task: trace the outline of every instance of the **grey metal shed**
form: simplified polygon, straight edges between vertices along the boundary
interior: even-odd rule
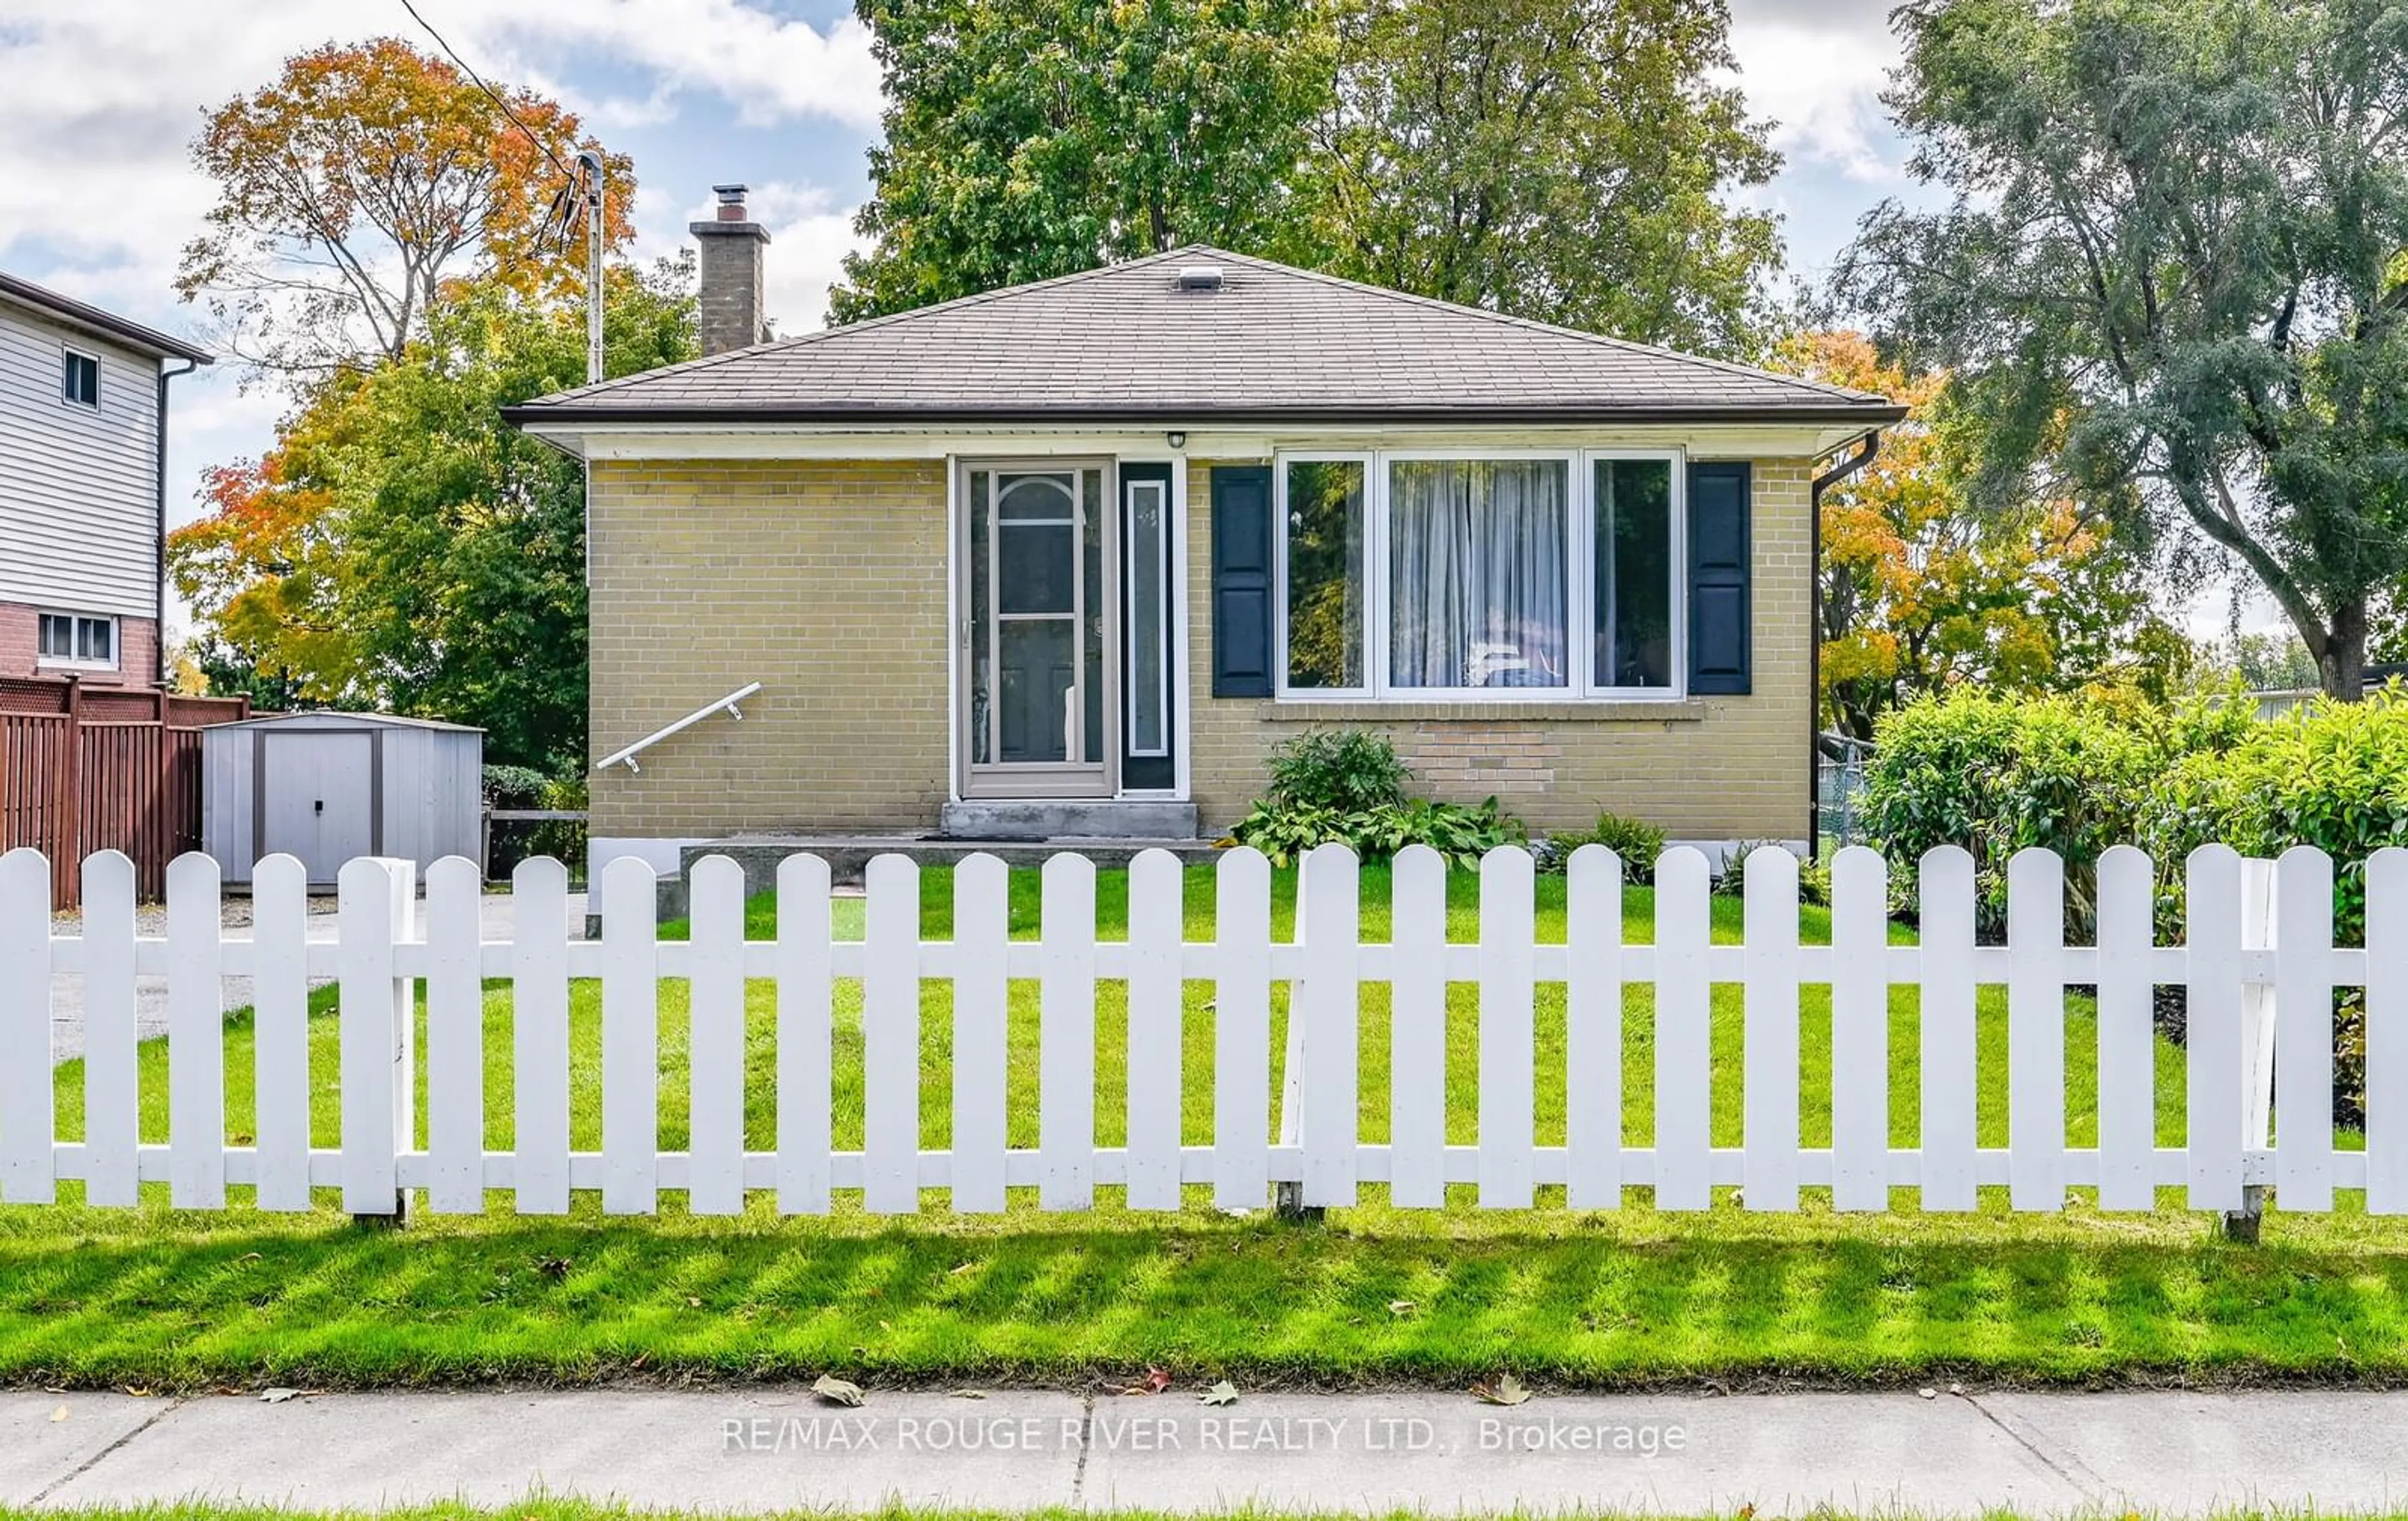
[[[305,863],[312,886],[334,887],[343,863],[364,854],[409,859],[422,868],[449,854],[479,859],[481,818],[482,730],[385,714],[310,711],[264,716],[203,731],[203,847],[230,886],[249,884],[257,859],[288,853]]]

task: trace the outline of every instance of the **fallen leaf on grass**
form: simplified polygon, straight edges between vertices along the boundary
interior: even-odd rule
[[[1411,1315],[1416,1308],[1414,1301],[1404,1299],[1391,1300],[1387,1307],[1392,1315],[1401,1317]]]
[[[1504,1406],[1516,1406],[1526,1402],[1532,1397],[1524,1386],[1509,1372],[1501,1374],[1492,1383],[1474,1384],[1470,1392],[1484,1403]]]
[[[279,1386],[263,1391],[259,1397],[261,1403],[279,1404],[289,1401],[300,1395],[299,1389]]]
[[[1222,1406],[1233,1404],[1239,1399],[1239,1391],[1230,1382],[1224,1380],[1198,1395],[1199,1402],[1211,1406]]]
[[[1126,1385],[1105,1384],[1103,1387],[1106,1393],[1115,1396],[1140,1397],[1158,1395],[1171,1386],[1172,1378],[1164,1369],[1150,1366],[1142,1379]]]
[[[822,1375],[812,1385],[813,1392],[827,1401],[846,1407],[856,1408],[864,1404],[864,1392],[857,1385],[828,1375]]]

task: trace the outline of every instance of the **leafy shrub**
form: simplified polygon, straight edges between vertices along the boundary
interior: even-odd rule
[[[1312,730],[1281,746],[1271,756],[1269,788],[1232,830],[1229,841],[1257,848],[1277,866],[1292,865],[1319,843],[1344,842],[1365,860],[1387,859],[1409,845],[1424,844],[1439,851],[1456,870],[1473,868],[1487,850],[1525,839],[1521,824],[1501,811],[1494,796],[1476,807],[1410,798],[1405,792],[1411,775],[1385,736],[1364,730]]]
[[[1592,829],[1562,832],[1549,838],[1539,856],[1542,870],[1559,873],[1567,870],[1570,855],[1584,844],[1599,844],[1614,852],[1623,863],[1625,882],[1637,886],[1653,883],[1656,866],[1666,845],[1666,830],[1638,819],[1604,812]]]
[[[1269,784],[1264,800],[1290,807],[1328,809],[1353,815],[1406,803],[1410,774],[1390,740],[1374,730],[1313,728],[1279,746],[1268,759]]]
[[[2167,725],[2137,722],[2104,702],[2060,696],[2015,699],[1964,689],[1894,710],[1882,721],[1867,774],[1862,817],[1888,856],[1901,900],[1912,900],[1914,865],[1926,852],[1949,843],[1966,848],[1974,857],[1978,927],[1993,940],[2005,928],[2007,863],[2017,851],[2032,846],[2053,850],[2065,861],[2071,928],[2082,935],[2095,919],[2095,862],[2107,848],[2137,838],[2143,790],[2164,763]]]
[[[1289,867],[1319,844],[1334,841],[1352,843],[1354,828],[1362,816],[1323,806],[1278,802],[1267,796],[1255,802],[1248,813],[1234,825],[1225,843],[1248,845],[1263,853],[1275,867]]]
[[[1445,855],[1452,869],[1472,869],[1488,850],[1525,839],[1521,823],[1501,811],[1494,796],[1476,807],[1412,798],[1356,813],[1312,805],[1283,805],[1266,796],[1232,829],[1231,841],[1260,849],[1275,867],[1293,865],[1318,844],[1344,842],[1365,860],[1387,859],[1410,845],[1426,844]]]
[[[2184,915],[2184,863],[2190,851],[2207,843],[2223,842],[2247,856],[2272,857],[2296,845],[2313,846],[2331,857],[2334,867],[2334,931],[2336,943],[2364,944],[2367,859],[2383,847],[2408,844],[2408,694],[2395,684],[2356,704],[2319,699],[2272,721],[2255,724],[2221,751],[2201,750],[2177,759],[2149,792],[2143,821],[2143,841],[2157,864],[2160,932],[2178,933]],[[2347,1124],[2363,1116],[2365,1016],[2363,990],[2348,989],[2336,998],[2334,1083],[2337,1114]]]
[[[563,861],[575,878],[583,878],[587,855],[587,826],[581,820],[499,821],[493,823],[488,870],[496,878],[506,878],[521,860],[546,855]],[[483,768],[481,795],[488,810],[583,811],[588,806],[588,789],[583,777],[552,778],[533,768],[491,764]]]
[[[1525,830],[1519,821],[1502,812],[1494,796],[1474,807],[1412,798],[1363,814],[1353,842],[1358,853],[1368,858],[1391,856],[1412,844],[1428,845],[1446,857],[1452,869],[1473,869],[1488,850],[1525,840]]]
[[[2328,853],[2335,866],[2335,932],[2338,941],[2360,944],[2364,930],[2366,861],[2378,848],[2408,844],[2408,694],[2395,684],[2355,704],[2321,698],[2275,720],[2255,724],[2222,751],[2199,751],[2175,759],[2151,789],[2143,811],[2141,838],[2158,863],[2163,900],[2178,901],[2183,860],[2191,851],[2211,841],[2228,844],[2244,855],[2272,857],[2298,844]]]
[[[2237,689],[2200,694],[2168,708],[2127,698],[2002,699],[1969,691],[1910,705],[1885,721],[1868,773],[1866,820],[1890,858],[1902,898],[1913,894],[1912,864],[1936,844],[1961,844],[1975,855],[1979,926],[1987,939],[2003,931],[2006,862],[2015,850],[2037,845],[2056,850],[2066,862],[2071,937],[2086,939],[2095,921],[2095,861],[2110,844],[2136,843],[2151,855],[2157,875],[2157,932],[2169,942],[2186,935],[2184,888],[2186,856],[2201,845],[2219,841],[2247,856],[2272,857],[2298,844],[2323,850],[2335,863],[2334,930],[2340,943],[2363,943],[2366,862],[2378,848],[2408,844],[2408,692],[2394,686],[2356,704],[2321,699],[2273,721],[2259,721]],[[2335,1075],[2337,1108],[2346,1119],[2362,1112],[2364,1035],[2363,995],[2347,991],[2337,998]],[[2179,989],[2159,995],[2159,1028],[2180,1031]]]
[[[512,809],[530,809],[541,806],[538,801],[551,779],[544,772],[533,768],[507,765],[487,765],[482,768],[481,786],[484,804],[489,808]]]
[[[1761,846],[1783,846],[1778,840],[1743,840],[1735,843],[1725,860],[1714,890],[1725,896],[1743,898],[1747,857]],[[1830,875],[1828,867],[1817,861],[1800,861],[1798,877],[1799,900],[1806,904],[1828,907],[1830,902]]]

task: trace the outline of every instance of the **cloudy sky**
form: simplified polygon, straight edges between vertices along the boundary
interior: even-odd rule
[[[419,0],[419,9],[486,77],[530,85],[560,97],[638,165],[639,254],[673,252],[720,179],[749,182],[756,215],[772,228],[769,309],[783,332],[816,327],[867,183],[865,150],[877,133],[877,79],[865,32],[838,0]],[[389,35],[427,41],[397,0],[11,0],[0,14],[0,267],[173,332],[196,332],[194,313],[178,305],[170,285],[179,250],[198,230],[211,187],[189,166],[186,150],[205,109],[272,79],[284,56],[327,42]],[[1884,22],[1890,0],[1733,0],[1740,79],[1786,156],[1786,170],[1763,198],[1784,217],[1793,270],[1811,278],[1826,269],[1858,216],[1884,196],[1903,192],[1899,145],[1876,97],[1896,50]],[[240,392],[231,372],[177,381],[171,455],[171,510],[192,516],[191,485],[205,466],[260,452],[280,407],[272,394]]]

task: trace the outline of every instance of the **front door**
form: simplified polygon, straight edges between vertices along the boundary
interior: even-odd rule
[[[1115,544],[1105,466],[1049,463],[965,467],[965,665],[962,721],[968,763],[964,795],[989,797],[1110,796],[1115,786],[1111,765],[1119,751],[1114,676],[1106,653],[1116,648]]]

